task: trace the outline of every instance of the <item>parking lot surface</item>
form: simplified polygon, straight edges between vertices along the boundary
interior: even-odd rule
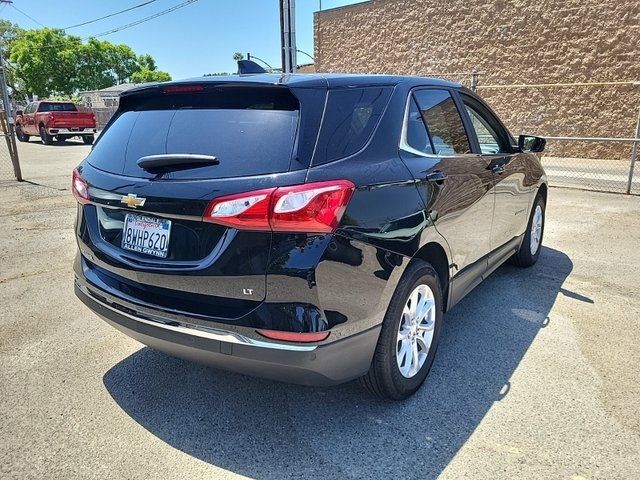
[[[0,478],[6,478],[335,478],[424,478],[640,479],[640,213],[640,198],[556,188],[550,190],[544,246],[538,265],[526,270],[504,265],[447,315],[438,355],[426,384],[415,396],[399,404],[371,399],[355,382],[327,389],[299,387],[212,370],[158,353],[117,332],[84,307],[73,295],[72,262],[76,247],[73,232],[76,205],[69,191],[70,171],[90,150],[79,142],[45,147],[34,142],[19,145],[26,183],[0,182]]]

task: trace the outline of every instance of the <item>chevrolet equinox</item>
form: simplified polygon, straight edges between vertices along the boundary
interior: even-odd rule
[[[331,385],[358,378],[371,393],[389,399],[405,399],[422,385],[434,360],[445,313],[507,259],[523,268],[534,264],[540,255],[547,195],[546,177],[537,154],[544,149],[544,138],[522,135],[516,140],[479,96],[458,84],[422,77],[371,75],[291,75],[257,74],[206,78],[141,86],[122,94],[119,107],[86,158],[73,173],[72,189],[78,203],[76,229],[79,251],[74,264],[76,295],[92,310],[117,329],[151,347],[179,357],[246,374],[309,385]]]

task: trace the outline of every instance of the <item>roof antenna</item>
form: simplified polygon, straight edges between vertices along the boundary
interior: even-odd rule
[[[249,74],[268,73],[265,69],[258,64],[250,60],[237,60],[238,68],[238,74]]]

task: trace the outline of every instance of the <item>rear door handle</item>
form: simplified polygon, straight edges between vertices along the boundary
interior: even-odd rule
[[[443,172],[439,170],[435,170],[435,171],[428,173],[425,178],[426,180],[431,182],[442,183],[447,177],[447,175]]]

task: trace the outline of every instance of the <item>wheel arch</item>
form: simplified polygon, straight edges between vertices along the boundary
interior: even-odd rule
[[[445,248],[437,242],[431,241],[420,248],[413,257],[412,260],[415,259],[422,260],[431,264],[438,275],[442,289],[443,301],[443,310],[447,312],[448,306],[448,298],[450,278],[449,260]]]
[[[542,197],[545,204],[546,206],[547,200],[548,188],[547,184],[543,182],[539,187],[538,190],[537,195],[539,195]]]

